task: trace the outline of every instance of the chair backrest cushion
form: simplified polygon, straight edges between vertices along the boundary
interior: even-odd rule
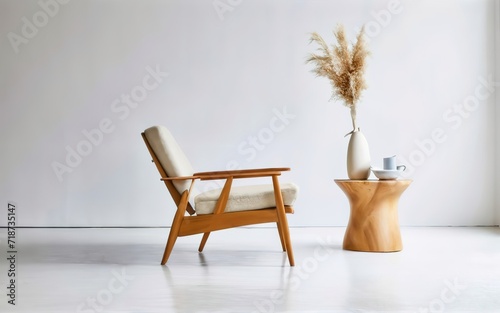
[[[175,139],[167,128],[163,126],[153,126],[144,131],[146,137],[152,149],[159,161],[161,165],[169,177],[192,176],[194,171],[188,159],[181,149]],[[181,194],[188,189],[191,183],[190,179],[185,181],[174,181],[173,183],[178,192]]]

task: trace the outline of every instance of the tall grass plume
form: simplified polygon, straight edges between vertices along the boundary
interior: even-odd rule
[[[336,39],[336,43],[332,44],[331,49],[327,44],[323,38],[316,32],[311,34],[310,42],[318,44],[318,53],[311,53],[306,63],[312,63],[316,66],[313,71],[317,76],[325,77],[329,79],[333,88],[332,98],[343,101],[350,110],[354,131],[358,130],[356,119],[356,106],[361,96],[363,90],[367,88],[364,76],[366,68],[366,59],[369,54],[364,37],[364,27],[362,27],[356,38],[356,42],[350,46],[346,38],[344,27],[340,24],[333,33]]]

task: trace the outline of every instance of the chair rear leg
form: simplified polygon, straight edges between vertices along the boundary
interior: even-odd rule
[[[206,234],[205,232],[200,243],[198,251],[201,252],[203,251],[205,245],[210,234],[210,232],[206,232]]]
[[[171,227],[168,239],[166,245],[161,264],[162,265],[166,264],[167,261],[175,244],[177,238],[183,221],[187,205],[188,197],[188,193],[186,190],[182,195]]]
[[[172,226],[166,245],[162,259],[161,264],[161,265],[165,265],[170,255],[177,238],[178,231],[177,230],[177,235],[174,231],[173,226]]]

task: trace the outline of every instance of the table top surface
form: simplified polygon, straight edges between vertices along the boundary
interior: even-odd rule
[[[382,184],[387,183],[385,184],[404,183],[410,183],[414,180],[408,179],[403,179],[385,180],[373,179],[363,180],[359,180],[341,179],[334,179],[335,182],[346,183],[375,183]]]

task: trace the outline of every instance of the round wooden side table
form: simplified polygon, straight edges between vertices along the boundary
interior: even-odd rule
[[[398,216],[398,201],[401,195],[411,183],[411,180],[340,180],[338,179],[334,181],[346,195],[350,203],[350,216],[343,243],[343,249],[348,250],[371,252],[394,252],[402,250],[402,244]]]

